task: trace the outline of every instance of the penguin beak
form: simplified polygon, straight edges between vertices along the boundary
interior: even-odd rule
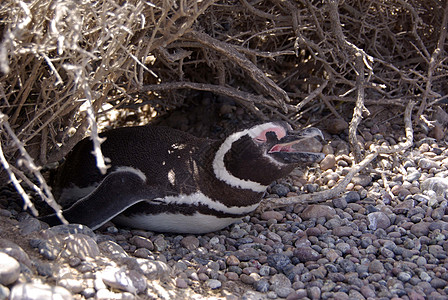
[[[271,147],[268,153],[277,157],[281,160],[287,163],[310,163],[319,162],[326,156],[322,153],[315,152],[321,150],[316,148],[316,140],[323,141],[324,139],[322,132],[316,128],[309,128],[299,131],[288,131],[286,135]]]

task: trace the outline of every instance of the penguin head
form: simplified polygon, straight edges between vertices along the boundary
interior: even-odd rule
[[[321,161],[325,155],[321,153],[315,153],[311,148],[310,139],[323,139],[323,136],[319,129],[313,128],[309,128],[302,130],[294,131],[288,123],[281,121],[263,123],[235,133],[226,138],[217,151],[213,164],[215,174],[218,178],[235,187],[251,189],[260,192],[265,190],[269,184],[278,179],[287,175],[296,167],[308,165],[312,163]]]

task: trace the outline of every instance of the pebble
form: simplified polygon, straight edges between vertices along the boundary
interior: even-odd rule
[[[51,286],[46,284],[30,283],[25,283],[21,284],[17,284],[12,287],[10,295],[10,300],[35,300],[50,299],[69,300],[73,299],[72,294],[66,289],[60,286]]]
[[[144,248],[149,250],[152,251],[154,250],[154,246],[153,242],[149,239],[144,237],[138,236],[133,236],[130,240],[131,244],[132,243],[139,248]]]
[[[418,237],[425,236],[427,236],[429,233],[429,226],[432,224],[428,222],[420,222],[411,226],[410,231],[411,233]]]
[[[286,185],[282,184],[277,184],[271,187],[271,193],[276,194],[280,197],[285,197],[290,191],[290,190]]]
[[[267,262],[269,265],[270,266],[276,269],[281,272],[283,272],[285,268],[291,264],[291,260],[288,256],[284,254],[277,253],[269,256],[268,255]]]
[[[188,287],[188,285],[186,281],[182,278],[178,278],[180,277],[176,278],[175,283],[176,287],[179,288],[184,289]]]
[[[147,285],[146,280],[142,275],[137,272],[133,270],[129,271],[123,268],[112,267],[108,267],[101,272],[100,276],[104,283],[108,286],[125,291],[132,293],[140,293],[145,290]]]
[[[219,280],[213,279],[208,279],[206,282],[207,287],[209,287],[211,289],[217,289],[221,287],[222,285],[222,284]]]
[[[294,256],[296,257],[302,262],[317,261],[321,256],[317,251],[310,247],[299,247],[295,249],[294,250]]]
[[[336,213],[336,211],[332,207],[325,205],[310,205],[305,208],[305,210],[301,213],[301,217],[305,220],[308,220],[314,218],[318,219],[322,217],[326,219],[331,219]]]
[[[15,282],[18,278],[20,274],[20,265],[18,261],[12,257],[7,254],[0,252],[0,284],[5,285],[9,285]]]
[[[194,236],[193,236],[190,235],[183,238],[180,243],[182,246],[191,251],[197,249],[199,246],[199,239]]]
[[[384,272],[385,271],[384,268],[383,264],[378,260],[372,260],[374,261],[370,262],[368,268],[369,272],[374,273],[378,273],[380,274]]]
[[[324,158],[320,163],[320,167],[323,171],[334,168],[336,164],[336,159],[334,155],[332,154],[327,154]]]
[[[373,212],[367,215],[367,217],[369,222],[369,229],[374,230],[379,229],[377,228],[386,229],[389,227],[391,223],[389,218],[385,213],[381,212]]]
[[[265,211],[260,215],[261,219],[267,221],[273,219],[279,221],[281,221],[283,219],[283,215],[279,212],[275,211]]]
[[[332,231],[334,235],[340,237],[344,237],[351,236],[354,230],[352,227],[346,226],[340,226],[332,229]]]

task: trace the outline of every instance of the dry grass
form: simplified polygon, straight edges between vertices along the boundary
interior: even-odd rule
[[[147,105],[159,113],[183,104],[188,90],[204,90],[230,96],[248,111],[262,119],[284,119],[294,123],[316,123],[318,119],[302,119],[308,110],[325,109],[337,117],[343,117],[334,104],[352,102],[355,106],[349,137],[358,162],[363,155],[356,147],[356,129],[362,117],[368,113],[364,105],[371,104],[406,107],[410,101],[416,101],[415,120],[428,123],[426,117],[434,103],[448,97],[447,27],[448,5],[445,1],[339,1],[249,0],[232,1],[194,0],[119,1],[115,0],[84,1],[66,0],[3,1],[0,5],[0,112],[2,165],[19,191],[26,197],[21,185],[36,190],[44,199],[51,200],[51,193],[39,176],[39,167],[59,161],[89,131],[96,145],[98,167],[105,172],[107,164],[101,156],[96,120],[106,102],[116,108]]]

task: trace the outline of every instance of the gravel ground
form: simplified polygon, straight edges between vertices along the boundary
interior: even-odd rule
[[[323,203],[254,213],[239,223],[217,232],[203,235],[175,235],[117,228],[110,222],[94,233],[87,227],[76,225],[50,227],[20,211],[17,206],[3,199],[0,203],[0,292],[0,299],[49,299],[52,295],[64,299],[201,299],[205,298],[250,299],[448,299],[447,274],[448,228],[447,202],[448,180],[448,151],[445,144],[423,134],[417,134],[415,146],[404,153],[379,158],[372,167],[354,178],[341,198],[329,199]],[[349,171],[352,161],[347,142],[339,135],[328,136],[328,144],[323,148],[327,156],[320,165],[307,171],[296,171],[289,177],[272,185],[268,197],[283,197],[330,188]],[[383,134],[395,126],[385,123],[371,124],[360,130],[366,150],[370,144],[396,144],[402,132]]]

